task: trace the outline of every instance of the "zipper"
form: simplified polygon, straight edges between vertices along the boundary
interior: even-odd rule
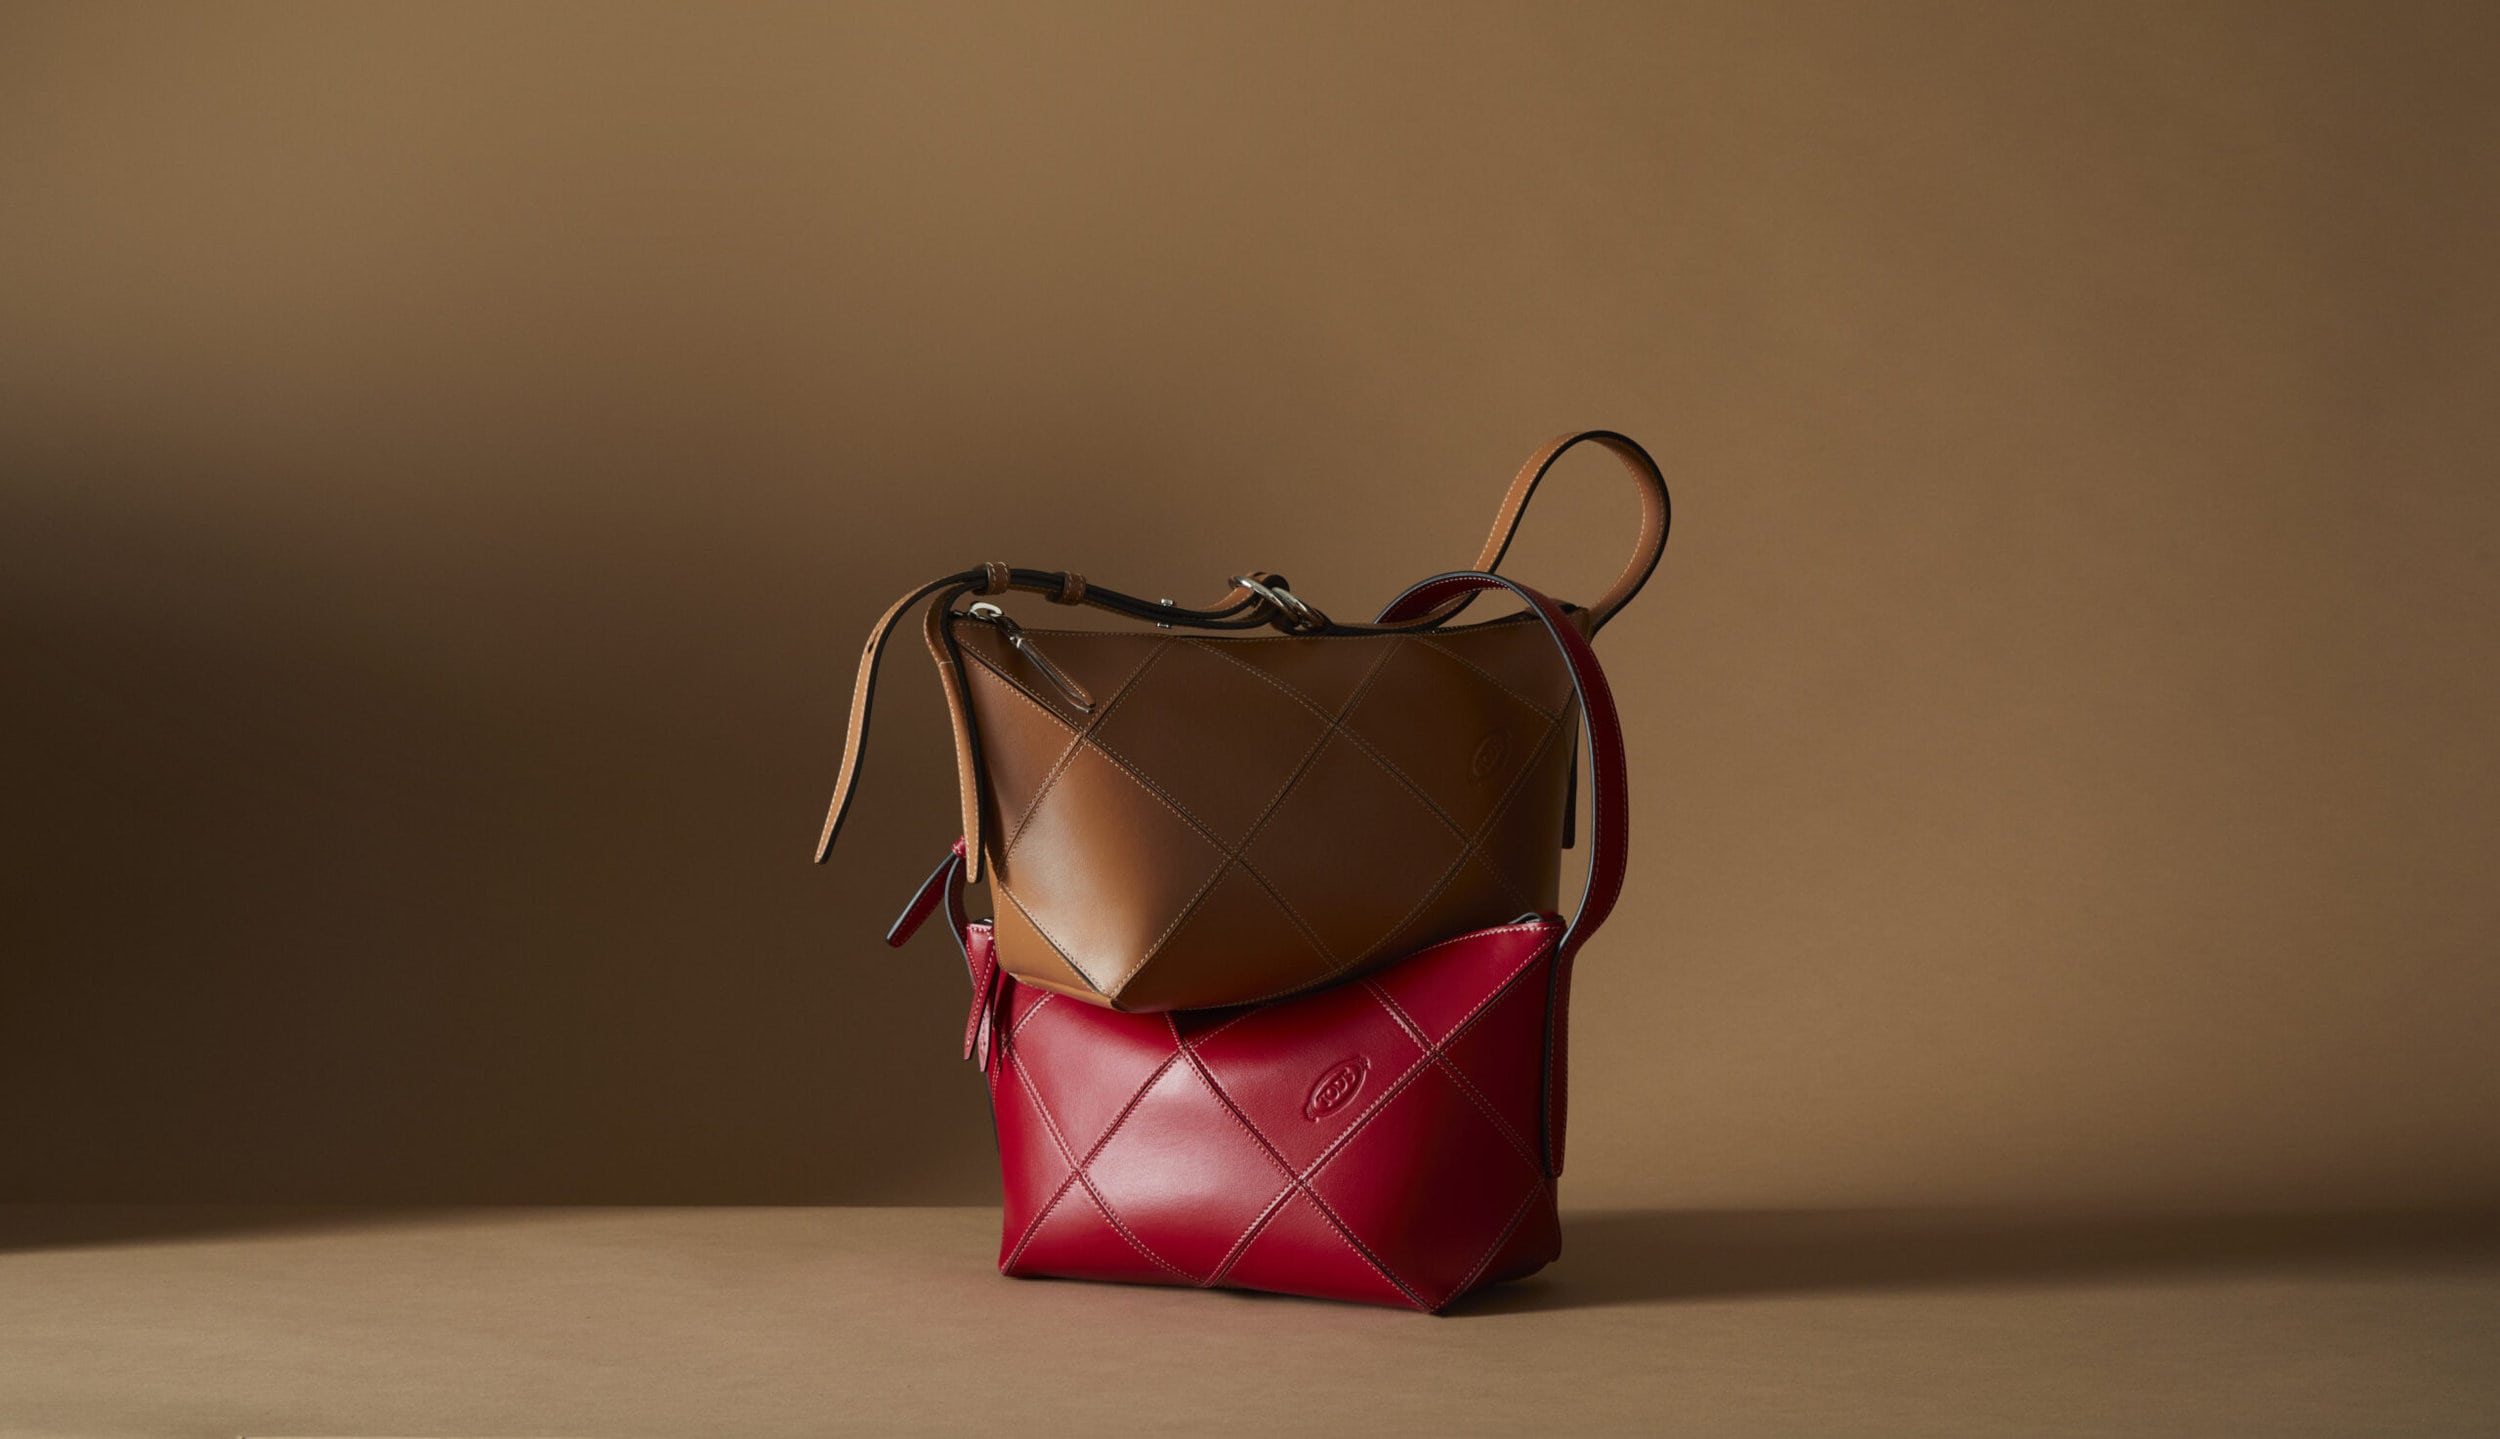
[[[1081,712],[1090,714],[1095,706],[1092,697],[1073,679],[1044,656],[1019,625],[996,605],[986,602],[976,602],[969,607],[966,617],[995,626],[1014,649],[1022,655]]]

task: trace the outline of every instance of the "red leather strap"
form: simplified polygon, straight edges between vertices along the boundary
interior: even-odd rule
[[[902,913],[889,928],[886,939],[889,946],[899,948],[909,941],[943,899],[948,904],[951,917],[960,912],[963,879],[962,870],[968,847],[968,839],[958,838],[944,861],[930,874]]]
[[[888,931],[887,943],[898,948],[907,942],[942,902],[947,914],[948,924],[966,964],[972,991],[962,1039],[963,1057],[976,1061],[985,1072],[991,1059],[993,1003],[1001,973],[987,944],[976,944],[971,921],[963,906],[968,842],[959,838],[939,866],[932,872]]]

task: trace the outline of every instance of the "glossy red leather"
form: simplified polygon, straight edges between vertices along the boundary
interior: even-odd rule
[[[1438,1311],[1483,1285],[1532,1273],[1559,1254],[1555,1183],[1539,1157],[1540,1106],[1559,919],[1479,931],[1429,948],[1369,977],[1305,996],[1243,1009],[1134,1016],[1074,1002],[1005,978],[991,996],[993,1048],[986,1067],[1006,1185],[999,1268],[1010,1275],[1255,1289]],[[966,936],[975,973],[993,973],[986,923]]]
[[[1618,717],[1587,640],[1552,601],[1506,580],[1465,572],[1420,584],[1392,606],[1431,607],[1486,587],[1513,589],[1540,615],[1571,667],[1591,757],[1590,876],[1572,921],[1542,915],[1439,942],[1360,978],[1294,997],[1230,1009],[1135,1014],[1084,1004],[1017,981],[996,965],[994,930],[962,916],[963,846],[931,878],[896,929],[903,936],[943,900],[974,982],[965,1041],[987,1076],[1006,1190],[999,1267],[1012,1275],[1251,1289],[1440,1311],[1483,1286],[1535,1272],[1560,1254],[1555,1188],[1561,1169],[1569,963],[1620,893],[1628,841],[1627,797]]]

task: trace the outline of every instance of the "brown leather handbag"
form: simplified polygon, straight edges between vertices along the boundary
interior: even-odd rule
[[[884,642],[915,604],[946,695],[956,746],[967,879],[992,885],[997,964],[1025,985],[1132,1013],[1262,1002],[1345,979],[1447,937],[1556,909],[1561,849],[1569,845],[1578,717],[1569,669],[1533,614],[1457,624],[1468,594],[1409,617],[1367,624],[1333,621],[1268,572],[1241,577],[1217,605],[1193,610],[1092,585],[1076,574],[991,563],[932,581],[898,600],[877,623],[861,659],[841,772],[815,857],[827,857],[854,793]],[[1630,563],[1598,603],[1565,611],[1591,637],[1643,586],[1662,554],[1672,516],[1666,482],[1648,452],[1618,432],[1584,430],[1538,448],[1511,483],[1475,571],[1496,570],[1539,483],[1562,453],[1586,441],[1616,454],[1641,490],[1642,526]],[[1102,609],[1149,625],[1133,632],[1025,628],[988,599],[1013,592]]]

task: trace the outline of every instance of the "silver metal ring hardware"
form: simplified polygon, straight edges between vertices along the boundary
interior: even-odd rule
[[[1280,586],[1274,586],[1243,576],[1234,576],[1231,583],[1263,598],[1290,617],[1298,627],[1317,625],[1319,618],[1316,611],[1287,589]]]

